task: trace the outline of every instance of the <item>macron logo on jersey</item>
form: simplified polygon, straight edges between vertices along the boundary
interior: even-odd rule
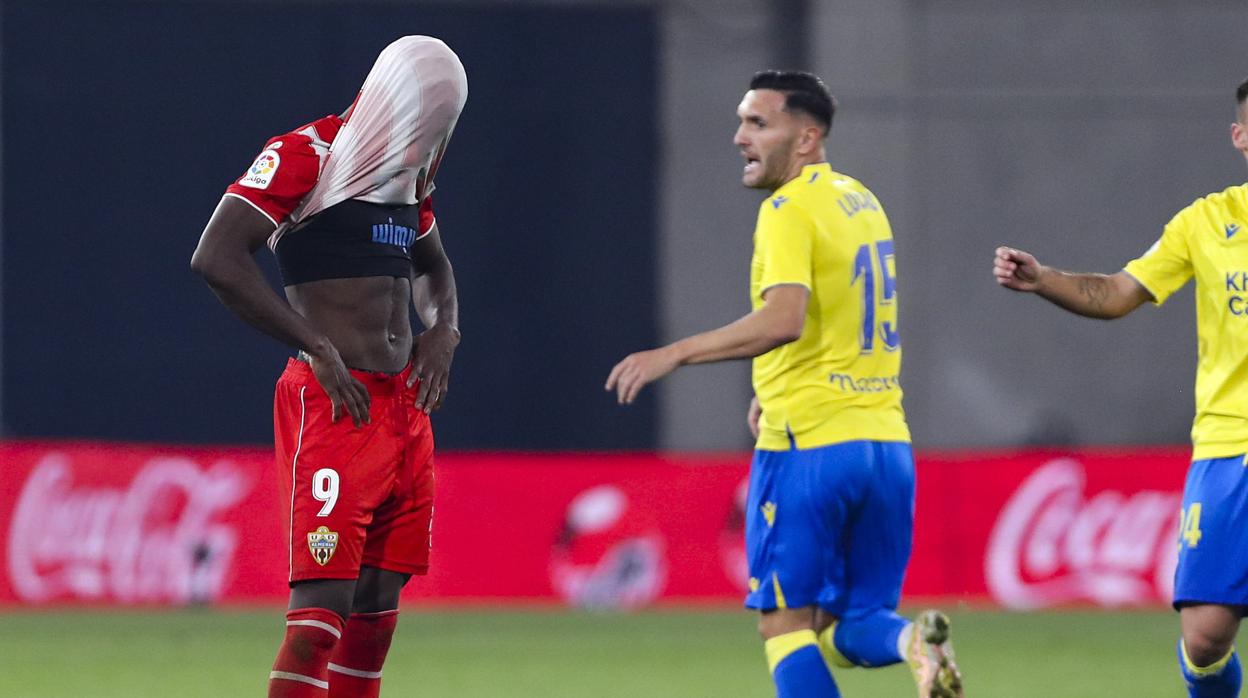
[[[1226,238],[1229,239],[1233,237],[1240,229],[1240,225],[1232,223],[1230,224],[1226,224],[1225,228]]]
[[[772,199],[772,204],[774,209],[778,209],[785,203],[789,200],[787,196],[778,196]]]
[[[394,224],[392,218],[388,218],[388,224],[373,224],[372,229],[372,242],[391,245],[397,245],[404,248],[410,247],[416,239],[417,235],[416,231],[410,227]]]
[[[267,189],[270,185],[280,164],[280,157],[277,151],[272,149],[266,149],[257,158],[253,164],[238,182],[242,186],[259,189]]]

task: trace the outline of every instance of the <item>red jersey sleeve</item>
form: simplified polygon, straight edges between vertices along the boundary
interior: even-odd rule
[[[419,234],[417,239],[426,235],[431,231],[436,221],[433,208],[433,200],[431,195],[427,195],[419,206]]]
[[[320,170],[320,156],[313,147],[311,137],[301,133],[289,133],[271,139],[245,173],[226,189],[226,195],[243,199],[262,213],[278,227],[316,184]]]

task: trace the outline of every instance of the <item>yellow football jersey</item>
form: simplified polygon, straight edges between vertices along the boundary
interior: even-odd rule
[[[1166,226],[1160,239],[1143,255],[1124,268],[1152,294],[1158,306],[1194,276],[1196,280],[1196,305],[1199,352],[1195,394],[1196,412],[1192,433],[1194,460],[1235,456],[1248,452],[1248,185],[1239,185],[1200,199],[1178,213]]]
[[[794,283],[811,290],[801,338],[753,359],[753,386],[763,411],[756,448],[767,450],[789,450],[791,442],[801,449],[854,440],[909,441],[910,437],[903,413],[900,381],[901,347],[897,316],[897,282],[891,228],[877,198],[860,183],[822,163],[808,166],[761,204],[755,233],[750,286],[752,308],[764,305],[763,294],[772,287]]]

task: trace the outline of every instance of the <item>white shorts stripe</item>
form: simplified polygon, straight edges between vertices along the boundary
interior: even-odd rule
[[[341,640],[341,632],[333,626],[324,622],[315,620],[293,620],[286,623],[287,626],[308,626],[318,628],[330,633]]]
[[[319,680],[315,678],[295,673],[279,671],[270,671],[270,680],[279,679],[295,681],[306,683],[314,686],[318,688],[327,690],[329,687],[329,682]]]
[[[372,672],[348,668],[331,662],[328,666],[329,670],[338,673],[359,678],[372,679],[380,679],[382,675],[381,671]]]
[[[300,388],[300,405],[301,409],[300,424],[296,450],[292,462],[290,515],[289,542],[288,581],[293,580],[293,553],[295,545],[293,519],[294,521],[295,495],[297,488],[297,462],[302,444],[302,437],[305,425],[306,411],[305,399],[306,385]]]

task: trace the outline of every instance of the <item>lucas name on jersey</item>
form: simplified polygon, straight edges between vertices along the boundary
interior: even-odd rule
[[[874,195],[869,192],[851,192],[846,193],[837,201],[840,208],[845,214],[847,218],[851,218],[861,211],[880,211],[880,206]]]

